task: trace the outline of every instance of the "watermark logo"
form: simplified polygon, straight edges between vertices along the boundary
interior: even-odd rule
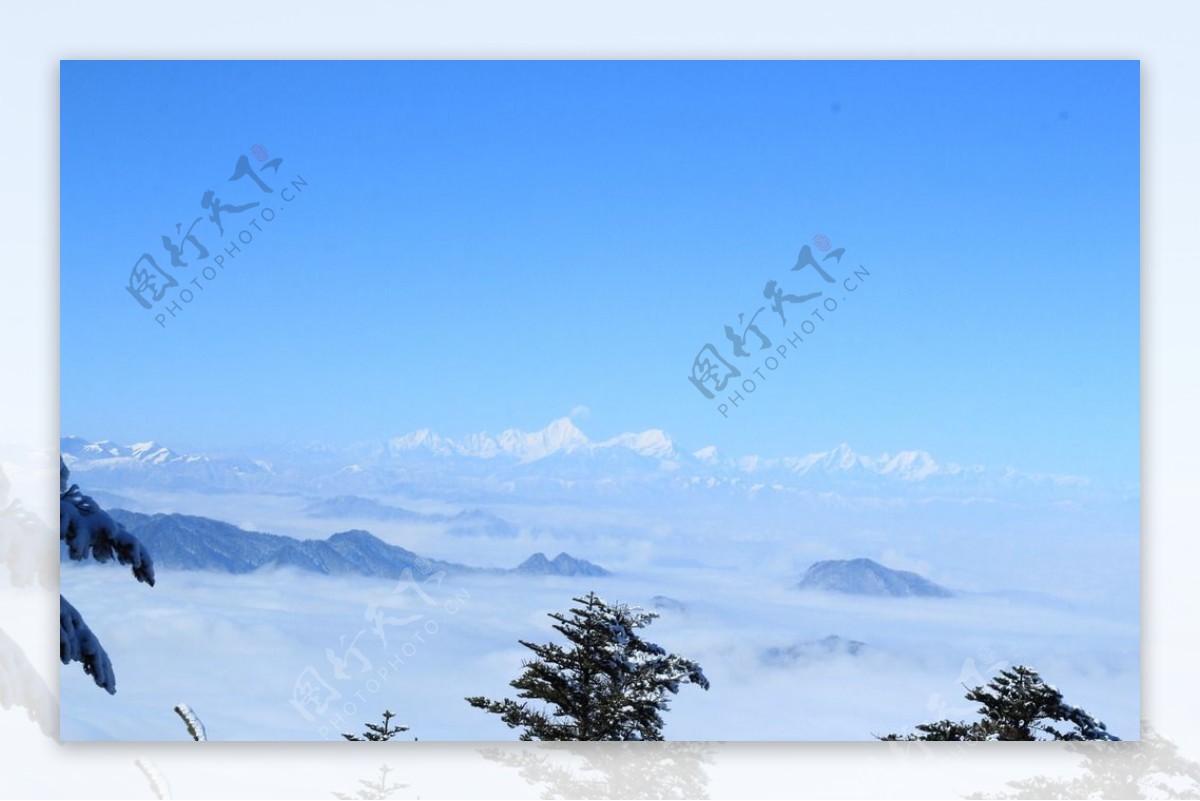
[[[809,270],[789,283],[789,287],[811,277],[822,282],[806,288],[816,290],[794,294],[775,279],[767,279],[761,294],[770,303],[759,306],[749,317],[745,311],[737,313],[737,325],[724,325],[724,333],[733,357],[727,359],[712,342],[705,343],[694,359],[689,381],[708,401],[718,401],[714,407],[724,417],[744,403],[747,395],[756,391],[759,383],[767,380],[767,372],[773,372],[817,330],[818,324],[826,321],[825,315],[838,311],[839,302],[835,294],[837,285],[844,291],[840,301],[844,302],[871,274],[862,264],[839,281],[829,270],[840,271],[846,250],[843,246],[832,250],[830,238],[818,233],[811,241],[823,255],[819,260],[809,244],[804,245],[791,272]],[[772,324],[765,332],[762,326],[776,317],[779,321],[780,335]],[[816,303],[805,317],[797,307]],[[756,382],[747,372],[759,377]],[[795,316],[803,317],[797,325]]]
[[[1009,664],[1005,661],[996,659],[994,653],[986,646],[981,646],[973,656],[965,659],[960,670],[959,676],[955,683],[956,687],[969,689],[983,686]],[[929,695],[926,706],[935,719],[959,719],[967,717],[977,711],[978,706],[970,703],[952,705],[940,692],[934,692]],[[957,699],[961,694],[956,690],[952,698]]]
[[[251,155],[262,165],[255,169],[245,154],[239,156],[227,181],[236,184],[236,190],[248,189],[256,199],[238,197],[247,202],[228,202],[210,188],[203,191],[198,204],[204,213],[197,216],[184,228],[184,222],[175,222],[174,231],[161,235],[162,248],[167,255],[144,252],[133,263],[125,289],[143,310],[155,312],[153,320],[163,328],[193,302],[198,295],[191,287],[201,292],[255,240],[255,233],[264,233],[263,224],[271,224],[288,205],[295,201],[309,184],[299,173],[291,181],[279,175],[283,158],[271,158],[268,149],[259,143],[251,147]],[[237,224],[246,226],[234,233],[231,226]],[[230,233],[226,235],[226,223],[231,224]],[[254,196],[251,184],[259,190]],[[267,183],[264,174],[274,185]]]
[[[366,707],[367,695],[374,695],[412,659],[439,631],[449,617],[457,614],[470,598],[470,593],[461,587],[440,601],[435,595],[443,593],[442,584],[447,575],[445,570],[434,570],[434,564],[422,557],[413,562],[421,576],[419,580],[411,568],[406,568],[390,593],[366,603],[363,618],[369,625],[339,639],[337,648],[325,647],[324,654],[328,666],[324,673],[314,665],[307,665],[296,678],[289,703],[308,722],[316,724],[323,739],[338,739],[348,723],[361,713],[375,711]],[[411,608],[402,596],[410,591],[417,598],[416,611],[404,614]],[[380,645],[369,654],[363,648],[377,639]]]

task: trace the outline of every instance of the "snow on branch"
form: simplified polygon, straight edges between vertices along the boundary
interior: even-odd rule
[[[97,685],[103,688],[110,694],[115,694],[115,676],[111,662],[107,654],[78,611],[60,595],[60,658],[63,665],[68,664],[73,661],[81,662],[86,674],[91,675]]]
[[[0,707],[6,710],[18,705],[25,708],[30,719],[36,721],[44,734],[50,737],[57,737],[58,710],[57,702],[44,680],[30,662],[22,649],[0,628]]]
[[[18,499],[8,500],[10,483],[2,468],[0,468],[0,562],[7,566],[10,579],[16,587],[29,586],[35,578],[42,587],[50,586],[56,559],[47,536],[48,530],[44,522],[34,513],[24,508]]]
[[[172,798],[172,796],[169,784],[158,769],[156,765],[152,762],[140,758],[135,760],[135,764],[146,778],[157,799],[161,801]]]
[[[195,741],[207,741],[205,728],[200,720],[196,716],[187,704],[181,703],[174,707],[174,710],[184,722],[187,727],[189,733]]]
[[[116,559],[121,565],[130,565],[137,580],[153,586],[155,582],[153,561],[148,551],[137,539],[105,512],[89,497],[82,494],[77,485],[66,488],[69,472],[64,463],[60,463],[60,539],[66,543],[70,559],[78,561],[93,559],[101,563]]]

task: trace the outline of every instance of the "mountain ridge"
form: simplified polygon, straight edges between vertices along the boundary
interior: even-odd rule
[[[505,502],[513,496],[539,499],[622,496],[656,500],[662,492],[746,494],[821,493],[821,497],[919,497],[961,503],[989,503],[1015,495],[1042,503],[1074,502],[1095,497],[1110,499],[1114,490],[1078,476],[1023,472],[1009,468],[964,467],[952,462],[942,462],[920,449],[868,456],[845,444],[799,457],[728,456],[711,445],[687,452],[659,428],[593,442],[565,417],[534,433],[510,428],[497,437],[483,432],[454,440],[426,428],[395,438],[343,446],[267,447],[252,454],[182,454],[155,442],[126,446],[69,436],[60,440],[64,463],[89,487],[125,493],[132,487],[211,493],[231,492],[302,493],[316,499],[352,495],[433,499],[463,507]],[[516,536],[516,527],[494,519],[486,536]],[[1137,488],[1122,487],[1116,495],[1126,500],[1140,497]],[[400,517],[402,513],[376,508],[364,516]],[[457,525],[459,532],[469,534],[471,526]],[[314,510],[312,516],[341,516]]]
[[[756,455],[725,457],[712,445],[689,452],[679,450],[671,436],[660,429],[623,433],[602,441],[592,441],[567,418],[562,418],[533,433],[510,428],[495,437],[483,432],[459,439],[447,438],[426,428],[388,440],[373,450],[374,457],[388,460],[431,457],[487,460],[508,457],[516,464],[525,465],[555,457],[574,456],[594,457],[621,453],[653,462],[688,463],[700,467],[725,467],[743,475],[777,471],[785,474],[804,475],[816,472],[830,474],[859,472],[917,482],[936,474],[955,475],[981,472],[983,467],[964,468],[954,463],[939,464],[928,452],[919,449],[871,456],[857,453],[845,442],[827,451],[812,452],[802,456],[764,457]],[[94,463],[185,464],[231,460],[227,457],[179,453],[152,441],[123,447],[106,440],[91,442],[75,435],[60,439],[60,449],[72,469],[75,462]],[[236,459],[242,470],[275,473],[274,465],[265,459]],[[340,464],[339,472],[362,472],[363,464]]]
[[[848,560],[832,560],[818,561],[810,566],[797,586],[801,589],[874,596],[947,598],[954,596],[953,592],[913,572],[888,568],[870,559],[857,558]]]
[[[484,568],[424,557],[401,546],[390,544],[361,528],[337,532],[324,539],[298,539],[290,536],[246,530],[232,524],[206,517],[178,514],[147,514],[115,508],[108,513],[148,548],[159,568],[186,570],[208,570],[236,574],[249,573],[264,568],[291,568],[328,575],[360,575],[372,577],[400,578],[407,569],[424,574],[443,570],[450,573],[582,576],[600,577],[610,575],[609,571],[591,562],[561,552],[552,562],[539,552],[513,568]],[[537,557],[546,562],[550,569],[541,569]],[[60,548],[60,561],[68,560]]]
[[[579,560],[564,552],[560,552],[553,560],[548,559],[543,552],[537,552],[520,564],[515,570],[519,572],[535,574],[603,576],[610,575],[609,571],[585,560]]]

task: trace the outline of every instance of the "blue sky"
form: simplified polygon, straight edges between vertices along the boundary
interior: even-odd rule
[[[63,62],[61,72],[62,433],[129,442],[153,438],[178,449],[219,450],[250,444],[375,440],[427,426],[447,435],[539,427],[581,405],[591,411],[577,422],[593,439],[657,426],[691,449],[712,444],[731,454],[797,455],[846,442],[869,454],[921,447],[940,459],[1137,482],[1139,467],[1139,66],[1131,62]],[[767,279],[794,293],[827,289],[811,269],[791,272],[799,251],[819,232],[847,251],[840,263],[825,262],[839,282],[861,263],[871,274],[851,297],[838,288],[839,308],[726,418],[688,382],[694,356],[708,342],[749,373],[761,354],[738,361],[722,329],[761,307]],[[255,238],[163,328],[126,291],[130,268],[144,251],[169,268],[160,237],[204,214],[201,196],[211,188],[228,205],[264,201],[278,216],[248,229],[257,209],[224,215],[225,237],[205,218],[194,230],[213,255],[245,229]],[[255,143],[282,160],[269,197],[246,180],[226,180]],[[758,319],[774,347],[788,336],[769,307]],[[206,261],[166,270],[186,286]],[[299,176],[307,183],[284,203],[278,190]],[[787,309],[797,324],[815,303]]]

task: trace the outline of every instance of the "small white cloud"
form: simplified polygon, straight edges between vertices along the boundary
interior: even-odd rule
[[[589,416],[591,412],[590,408],[584,405],[576,405],[569,412],[568,416],[573,419],[585,419]]]

